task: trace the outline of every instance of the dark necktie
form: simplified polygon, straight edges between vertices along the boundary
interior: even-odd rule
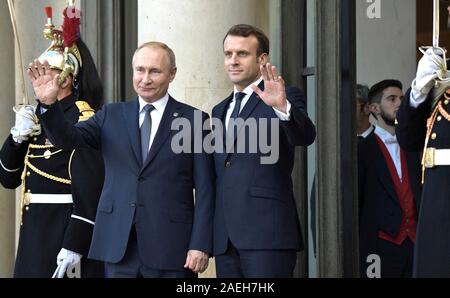
[[[149,104],[144,107],[145,115],[144,121],[140,129],[141,141],[141,148],[142,160],[143,164],[146,161],[149,150],[149,145],[150,141],[151,131],[152,122],[150,113],[156,108],[152,105],[149,105]]]
[[[242,102],[243,98],[247,95],[245,93],[241,92],[237,92],[235,95],[235,104],[234,109],[231,115],[230,120],[233,119],[235,120],[239,116]]]

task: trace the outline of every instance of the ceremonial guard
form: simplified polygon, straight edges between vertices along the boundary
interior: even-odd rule
[[[421,48],[423,56],[419,63],[415,79],[412,84],[412,88],[408,91],[397,115],[397,125],[396,130],[399,143],[406,151],[422,151],[422,176],[423,190],[420,210],[414,259],[414,277],[450,277],[450,121],[450,75],[447,69],[446,50],[438,46],[439,36],[439,0],[434,0],[434,24],[433,47]]]
[[[0,152],[0,182],[5,188],[14,189],[21,186],[21,219],[20,234],[14,273],[14,277],[102,277],[104,274],[103,263],[87,260],[98,202],[103,184],[104,174],[103,162],[100,154],[93,150],[85,150],[63,151],[53,146],[40,126],[37,116],[45,107],[39,106],[37,113],[32,105],[23,105],[15,108],[16,122],[4,144]],[[59,82],[62,89],[58,97],[68,122],[74,123],[87,120],[101,105],[103,89],[98,74],[87,46],[81,41],[79,33],[80,21],[80,14],[71,2],[64,12],[64,22],[61,31],[55,29],[52,23],[52,8],[46,8],[48,19],[43,35],[51,41],[51,45],[38,59],[43,62],[48,60],[47,68],[37,69],[28,69],[28,76],[38,72],[60,77]]]

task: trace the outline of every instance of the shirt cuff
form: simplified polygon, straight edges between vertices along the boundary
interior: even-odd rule
[[[280,120],[285,121],[290,121],[290,117],[291,105],[289,101],[290,100],[287,100],[287,104],[286,113],[284,113],[280,111],[275,108],[273,108],[275,113],[278,117]]]

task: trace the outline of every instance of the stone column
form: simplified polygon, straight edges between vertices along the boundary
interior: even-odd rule
[[[274,22],[279,22],[279,6],[269,3],[272,1],[244,0],[240,1],[230,0],[194,0],[190,1],[162,0],[138,0],[139,29],[138,38],[139,44],[153,40],[164,42],[170,46],[176,54],[178,67],[178,74],[169,91],[173,97],[210,113],[213,106],[229,95],[232,89],[232,85],[227,78],[223,66],[222,42],[225,34],[232,25],[243,23],[251,24],[259,27],[269,35],[273,32],[278,32],[279,28]],[[279,46],[274,46],[276,55],[280,55]]]
[[[0,57],[4,57],[0,61],[0,88],[2,95],[0,99],[0,142],[2,143],[9,134],[10,129],[13,124],[14,119],[12,109],[15,102],[14,79],[14,43],[12,26],[10,24],[10,20],[8,10],[7,1],[0,1],[0,34],[2,41],[0,44]],[[15,251],[14,240],[14,222],[15,218],[14,197],[14,191],[7,190],[0,186],[0,278],[4,278],[11,277],[13,273]]]
[[[355,1],[349,0],[330,0],[325,3],[317,0],[316,7],[316,28],[317,32],[316,47],[316,75],[317,79],[316,90],[317,98],[316,102],[317,114],[317,193],[318,197],[317,206],[318,228],[318,271],[319,277],[356,277],[358,273],[358,261],[357,168],[356,139],[353,134],[354,130],[354,115],[355,104],[354,99],[356,64],[354,20],[354,8]]]
[[[213,106],[228,96],[232,90],[232,85],[229,81],[224,70],[223,61],[223,38],[230,27],[236,24],[245,23],[254,25],[262,29],[272,39],[272,59],[276,62],[280,61],[281,50],[280,41],[280,5],[279,1],[259,0],[194,0],[188,1],[166,0],[138,0],[139,29],[138,36],[139,44],[154,40],[166,43],[174,50],[177,60],[178,71],[176,79],[171,85],[169,92],[175,98],[210,113]],[[212,263],[204,276],[211,277],[215,275]]]

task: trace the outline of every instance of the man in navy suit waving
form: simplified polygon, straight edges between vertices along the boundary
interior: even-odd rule
[[[283,78],[277,74],[277,69],[268,63],[269,41],[267,37],[261,30],[249,25],[236,25],[229,30],[224,39],[225,69],[235,89],[230,96],[213,109],[213,120],[220,119],[224,128],[218,132],[215,125],[215,133],[223,133],[225,142],[224,151],[216,150],[214,156],[216,172],[216,204],[214,224],[214,252],[218,277],[245,277],[254,278],[277,277],[292,277],[296,261],[296,252],[303,249],[303,242],[293,192],[292,173],[296,146],[308,146],[315,141],[315,127],[307,115],[303,95],[299,89],[285,86]],[[259,146],[258,150],[248,150],[255,147],[255,140],[260,146],[266,139],[271,148],[275,148],[268,159],[268,152]]]
[[[36,60],[35,65],[41,75],[32,79],[36,94],[41,103],[50,107],[40,118],[51,141],[60,148],[95,148],[101,150],[105,164],[105,180],[98,208],[97,217],[89,257],[106,262],[106,273],[108,277],[192,277],[206,269],[212,249],[212,229],[214,194],[214,171],[212,155],[201,152],[184,152],[176,155],[171,141],[176,131],[171,129],[173,121],[182,119],[194,123],[194,114],[200,114],[203,120],[208,120],[208,115],[175,100],[168,93],[168,87],[175,77],[177,68],[173,51],[165,44],[151,41],[138,48],[133,59],[133,83],[138,96],[134,101],[107,105],[88,121],[72,126],[65,122],[55,95],[58,89],[58,78],[53,79],[46,76],[47,63],[41,64]],[[195,138],[206,136],[208,132],[192,125],[189,141],[193,144]]]

